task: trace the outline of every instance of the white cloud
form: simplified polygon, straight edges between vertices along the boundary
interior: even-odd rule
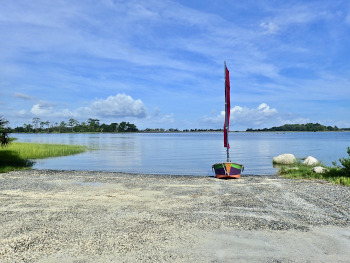
[[[30,111],[32,113],[35,115],[48,115],[53,114],[55,113],[55,109],[57,105],[57,104],[46,102],[42,101],[34,105]]]
[[[281,9],[276,9],[272,16],[265,20],[258,25],[264,30],[262,34],[271,35],[276,34],[286,30],[290,27],[294,26],[298,26],[310,24],[323,19],[329,19],[331,16],[329,12],[324,11],[322,6],[317,7],[312,4],[306,4],[304,3],[300,5],[289,6],[289,8]]]
[[[262,27],[264,29],[263,34],[272,34],[270,35],[278,33],[279,27],[276,23],[270,21],[268,22],[262,22],[260,23],[260,27]]]
[[[45,102],[41,102],[34,105],[30,111],[30,112],[36,116],[43,117],[47,118],[47,119],[59,117],[65,117],[63,118],[70,117],[77,117],[77,114],[76,114],[72,112],[68,109],[59,109],[57,104],[54,104]]]
[[[26,111],[25,110],[22,110],[18,111],[18,114],[22,116],[25,116],[26,115]]]
[[[158,118],[154,118],[152,121],[153,123],[160,124],[165,124],[174,123],[174,114],[172,113],[164,115],[159,115]]]
[[[255,108],[243,107],[237,105],[231,108],[230,123],[230,130],[245,130],[248,128],[270,128],[276,126],[280,126],[286,124],[299,124],[311,122],[315,122],[324,123],[324,121],[316,120],[310,120],[309,118],[305,118],[296,114],[280,112],[275,108],[271,108],[268,104],[262,103]],[[214,125],[218,128],[222,128],[224,124],[225,112],[221,110],[220,114],[213,117],[206,117],[201,121],[206,125]],[[340,127],[345,127],[344,125]]]
[[[86,107],[82,107],[71,110],[67,108],[61,108],[56,104],[49,103],[45,102],[41,102],[34,105],[30,111],[30,112],[36,116],[48,118],[48,119],[53,117],[57,118],[61,117],[62,118],[84,118],[88,117],[109,118],[132,117],[143,118],[147,116],[147,112],[145,107],[143,103],[140,99],[134,100],[131,96],[124,94],[118,94],[114,96],[110,96],[106,99],[100,99],[96,100]]]
[[[100,99],[93,102],[91,106],[78,109],[79,112],[85,112],[93,114],[98,116],[105,117],[131,117],[144,118],[147,114],[146,109],[143,103],[140,99],[134,100],[132,97],[125,94],[118,94],[115,96],[110,96],[106,99]]]
[[[275,108],[270,108],[270,106],[265,103],[261,103],[257,108],[252,108],[237,106],[231,107],[230,123],[233,125],[245,126],[247,127],[254,126],[258,126],[264,123],[269,122],[276,119],[278,113]],[[214,117],[208,117],[204,120],[209,123],[221,124],[223,125],[225,114],[224,110],[218,116]]]
[[[35,115],[47,115],[51,113],[52,113],[53,109],[53,107],[46,107],[40,104],[36,104],[32,107],[31,112]]]
[[[233,124],[236,123],[242,124],[245,123],[252,123],[255,125],[259,125],[269,120],[274,117],[277,113],[277,110],[274,108],[270,108],[266,103],[262,103],[256,108],[251,108],[236,106],[232,109],[231,110],[231,116],[230,120]],[[224,115],[224,111],[222,114]]]

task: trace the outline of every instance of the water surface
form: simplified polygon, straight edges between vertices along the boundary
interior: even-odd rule
[[[107,133],[93,134],[16,134],[12,136],[18,138],[20,142],[55,143],[87,145],[90,149],[86,152],[78,155],[38,160],[33,167],[37,169],[80,170],[92,170],[155,174],[208,175],[213,175],[211,168],[212,164],[226,160],[226,150],[223,146],[223,133],[212,132],[214,133],[143,133],[111,134]],[[258,175],[275,174],[278,170],[272,166],[272,158],[282,153],[293,153],[298,159],[311,155],[328,165],[342,157],[347,157],[346,149],[350,144],[350,132],[295,132],[281,133],[261,132],[257,133],[237,132],[230,132],[230,153],[231,161],[245,165],[244,174],[254,174]]]

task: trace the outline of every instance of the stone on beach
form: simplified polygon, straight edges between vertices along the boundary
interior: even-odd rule
[[[315,158],[311,156],[308,156],[303,162],[302,164],[305,165],[309,166],[313,166],[319,164],[319,161]]]
[[[314,167],[313,170],[312,168],[313,172],[320,174],[324,173],[328,170],[326,168],[319,166]]]
[[[273,163],[276,164],[292,164],[296,163],[296,157],[292,154],[286,153],[288,154],[282,154],[278,156],[273,158]]]

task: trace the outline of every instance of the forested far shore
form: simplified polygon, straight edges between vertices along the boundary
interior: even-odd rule
[[[8,128],[8,132],[13,133],[74,133],[103,132],[110,133],[133,132],[148,132],[152,133],[173,132],[219,132],[224,130],[222,129],[186,129],[180,130],[176,128],[171,128],[167,129],[161,128],[152,128],[138,129],[135,124],[123,121],[119,123],[114,122],[109,124],[102,123],[102,125],[98,119],[89,118],[86,122],[80,122],[72,118],[67,121],[69,122],[62,121],[53,123],[49,121],[41,121],[40,118],[33,118],[32,123],[26,124],[26,123],[19,127],[13,128]],[[305,124],[286,124],[281,126],[269,128],[255,129],[250,128],[246,129],[246,132],[304,132],[331,131],[350,131],[350,128],[339,128],[336,126],[327,126],[317,123],[309,123]],[[229,132],[238,132],[233,130],[232,130]]]
[[[317,123],[309,123],[305,124],[286,124],[281,126],[269,128],[258,129],[254,129],[250,128],[245,131],[250,132],[276,132],[295,131],[311,132],[324,131],[350,131],[350,128],[338,128],[337,126],[331,127],[333,126],[325,126],[321,124]]]
[[[49,133],[59,133],[82,132],[138,132],[136,125],[128,122],[114,123],[108,124],[102,123],[102,125],[98,119],[89,118],[86,122],[80,122],[72,118],[67,122],[64,121],[52,123],[49,121],[41,121],[40,118],[33,118],[32,123],[27,124],[23,124],[23,126],[11,129],[11,132],[16,133],[38,133],[42,132]]]
[[[214,132],[223,131],[223,129],[188,129],[180,130],[176,128],[171,128],[167,129],[161,128],[148,128],[141,130],[136,127],[136,125],[128,122],[112,123],[110,124],[100,123],[100,120],[91,118],[88,119],[87,122],[80,122],[72,118],[68,120],[68,122],[63,121],[59,123],[57,122],[53,123],[49,121],[41,121],[40,118],[33,118],[32,123],[26,124],[26,123],[21,126],[14,128],[8,130],[8,132],[15,133],[70,133],[74,132],[78,133],[99,132],[113,133],[130,132],[160,132],[158,133],[167,132]]]

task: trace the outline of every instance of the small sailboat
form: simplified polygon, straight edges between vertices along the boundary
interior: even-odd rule
[[[230,147],[228,138],[229,136],[229,130],[230,108],[230,83],[229,72],[226,65],[226,62],[224,62],[225,70],[225,112],[224,135],[224,147],[226,147],[227,158],[226,162],[218,163],[212,165],[212,168],[215,172],[215,176],[220,179],[240,178],[241,174],[244,170],[244,165],[236,163],[232,163],[230,159],[229,152]]]

